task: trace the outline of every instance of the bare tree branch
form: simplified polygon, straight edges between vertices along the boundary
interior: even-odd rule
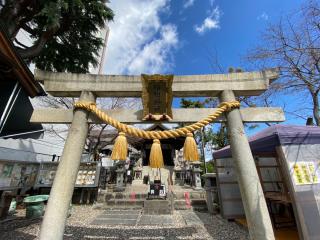
[[[96,155],[106,144],[102,141],[103,136],[109,125],[107,124],[90,124],[88,131],[88,136],[85,143],[85,149],[91,154],[92,152],[95,159]],[[102,99],[97,99],[98,106],[104,109],[110,109],[125,108],[137,108],[140,103],[137,99],[115,98],[106,98]],[[47,96],[41,98],[40,106],[42,107],[57,108],[72,109],[75,101],[78,99],[72,98],[67,98]],[[57,137],[63,141],[65,141],[67,133],[71,125],[61,125],[60,124],[58,128],[53,125],[48,125],[45,129],[46,133]]]
[[[299,97],[303,93],[307,92],[311,98],[312,110],[313,117],[317,125],[320,125],[319,106],[320,72],[320,6],[318,2],[311,0],[302,6],[301,10],[293,14],[280,19],[277,24],[270,25],[262,36],[263,42],[249,53],[246,59],[263,68],[277,66],[279,66],[281,73],[281,77],[276,83],[277,87],[272,90],[283,91],[290,90]]]

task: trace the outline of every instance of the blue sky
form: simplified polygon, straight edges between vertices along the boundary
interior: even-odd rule
[[[193,74],[210,73],[214,70],[210,64],[210,56],[216,52],[222,65],[226,68],[230,66],[244,66],[242,59],[248,49],[257,44],[260,34],[265,28],[269,22],[273,22],[278,20],[282,13],[286,13],[292,11],[299,6],[302,1],[288,0],[261,0],[257,1],[229,0],[214,1],[212,5],[210,0],[195,0],[193,5],[181,11],[182,3],[187,1],[172,1],[171,6],[172,14],[168,17],[164,16],[164,22],[174,22],[177,26],[181,43],[181,47],[175,52],[175,66],[173,70],[175,74]],[[219,13],[217,28],[211,28],[200,34],[195,30],[194,26],[201,24],[205,18],[209,16],[214,9],[218,9]]]
[[[246,67],[241,58],[246,54],[246,51],[258,43],[260,34],[270,22],[275,22],[283,15],[297,10],[303,1],[299,0],[250,0],[214,0],[134,0],[130,1],[124,0],[111,0],[111,7],[116,14],[114,22],[109,25],[111,29],[109,43],[109,49],[112,59],[108,58],[108,52],[105,71],[112,73],[132,73],[139,74],[138,70],[153,73],[159,70],[163,73],[186,74],[199,74],[210,73],[214,71],[210,63],[210,58],[216,52],[220,63],[226,68],[230,66]],[[149,61],[133,51],[141,52],[158,40],[162,40],[163,27],[170,27],[169,33],[175,33],[174,41],[159,44],[164,50],[160,53],[156,52],[165,62],[153,62],[151,55]],[[138,58],[146,64],[135,68],[136,64],[132,64],[135,60],[127,60],[127,64],[118,68],[110,67],[114,62],[114,55],[119,55],[119,49],[122,55],[131,54],[134,59]],[[216,25],[206,28],[201,32],[197,32],[195,27],[201,27],[206,18],[213,20]]]
[[[291,13],[298,9],[304,1],[298,0],[236,0],[134,0],[130,1],[124,0],[111,0],[110,6],[116,14],[114,22],[110,23],[110,33],[105,65],[105,73],[112,74],[170,73],[178,75],[218,73],[212,64],[215,55],[226,72],[230,66],[246,69],[248,65],[243,58],[248,50],[259,44],[261,34],[269,23],[277,22],[281,16]],[[284,106],[288,109],[294,108],[298,103],[293,96],[280,96],[274,103],[280,107]],[[305,120],[287,115],[288,123],[304,124]],[[179,106],[179,100],[174,100],[174,107]]]

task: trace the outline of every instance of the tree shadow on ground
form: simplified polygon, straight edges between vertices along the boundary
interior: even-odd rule
[[[33,240],[37,238],[36,236],[30,234],[24,233],[18,231],[6,232],[1,232],[0,230],[0,240]]]
[[[42,220],[42,218],[38,218],[28,219],[24,217],[17,217],[10,220],[9,220],[0,224],[0,233],[5,232],[15,231],[16,229],[26,227],[33,224],[37,224],[41,222]]]
[[[11,220],[9,220],[1,223],[0,226],[0,240],[17,240],[21,239],[26,240],[31,240],[36,239],[36,236],[26,233],[24,233],[18,229],[20,228],[24,228],[34,224],[39,224],[42,220],[42,218],[38,218],[28,219],[24,217],[16,217]]]

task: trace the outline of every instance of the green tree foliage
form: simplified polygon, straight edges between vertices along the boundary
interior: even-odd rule
[[[200,168],[202,171],[202,173],[213,173],[215,172],[214,162],[212,161],[208,161],[210,162],[206,162],[206,172],[204,170],[204,163],[201,163]]]
[[[217,99],[209,97],[210,98],[206,98],[203,100],[194,100],[182,98],[180,101],[180,106],[183,108],[200,108],[211,107],[215,107],[218,103]]]
[[[214,132],[211,127],[210,129],[206,128],[203,132],[204,143],[210,143],[218,149],[222,148],[228,144],[227,134],[225,125],[221,124],[219,129],[215,132]],[[180,105],[183,108],[196,108],[215,107],[218,103],[218,102],[216,98],[206,98],[203,100],[198,100],[200,99],[194,100],[181,98]],[[202,142],[201,136],[201,132],[199,131],[195,133],[195,137],[197,141],[198,142]]]
[[[105,21],[111,21],[114,15],[111,9],[106,6],[107,0],[22,0],[20,1],[1,1],[0,18],[1,23],[7,31],[9,36],[15,44],[20,55],[28,62],[34,62],[37,68],[53,71],[83,73],[88,72],[90,64],[95,67],[98,63],[97,56],[103,44],[103,39],[97,36],[99,29],[105,26]],[[18,40],[17,35],[21,31],[25,31],[33,40],[33,45],[27,46]]]
[[[209,143],[210,143],[215,146],[216,149],[220,149],[228,145],[229,144],[227,136],[227,131],[225,125],[226,124],[221,124],[220,128],[216,132],[210,131],[204,131],[204,142]]]
[[[193,101],[193,100],[186,99],[182,98],[180,102],[180,106],[183,108],[203,108],[205,107],[204,103],[198,100]]]

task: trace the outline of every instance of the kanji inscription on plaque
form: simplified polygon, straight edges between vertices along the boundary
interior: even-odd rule
[[[143,74],[141,78],[143,87],[142,92],[143,114],[144,117],[143,120],[168,120],[172,119],[172,111],[171,107],[172,103],[172,87],[173,75],[158,75],[160,74],[152,75],[147,75]]]

